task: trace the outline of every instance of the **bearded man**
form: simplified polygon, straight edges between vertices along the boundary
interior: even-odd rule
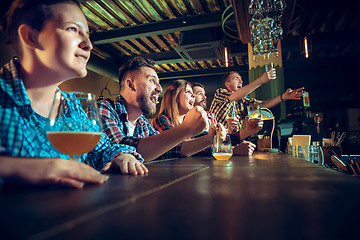
[[[119,75],[120,95],[114,100],[114,107],[107,101],[99,101],[99,108],[102,119],[104,131],[110,138],[113,144],[125,143],[136,148],[137,152],[141,154],[146,162],[160,157],[163,158],[182,157],[181,150],[182,142],[191,137],[199,134],[208,126],[206,112],[200,107],[195,107],[187,113],[183,123],[167,131],[159,133],[153,128],[146,117],[153,117],[156,113],[156,105],[158,102],[159,95],[162,91],[158,76],[155,69],[153,60],[138,56],[129,60],[120,67]]]

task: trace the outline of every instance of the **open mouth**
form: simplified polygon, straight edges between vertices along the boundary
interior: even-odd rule
[[[159,103],[158,96],[159,95],[153,95],[150,97],[150,101],[155,104],[158,104]]]
[[[193,107],[195,102],[194,100],[190,100],[189,103],[190,106]]]
[[[205,100],[203,101],[201,101],[200,104],[203,108],[204,107],[207,105],[207,101]]]

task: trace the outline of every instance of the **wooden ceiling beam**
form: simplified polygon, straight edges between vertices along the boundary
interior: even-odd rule
[[[212,27],[216,27],[221,26],[221,18],[222,12],[218,11],[216,12],[208,13],[191,16],[188,16],[180,18],[166,20],[155,22],[135,25],[127,27],[123,27],[118,29],[114,29],[101,32],[95,32],[90,35],[91,40],[94,45],[103,44],[121,41],[143,37],[147,37],[155,35],[159,35],[167,33],[186,31],[198,29],[202,29]]]
[[[234,11],[236,22],[237,29],[240,40],[243,44],[251,43],[250,42],[250,36],[249,25],[250,17],[248,9],[249,5],[249,0],[232,0],[232,4]]]

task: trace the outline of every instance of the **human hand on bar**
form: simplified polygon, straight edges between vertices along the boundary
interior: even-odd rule
[[[248,141],[243,140],[240,144],[236,145],[233,149],[233,154],[236,155],[243,155],[248,156],[252,155],[254,150],[255,150],[256,146],[256,145]]]
[[[118,171],[116,170],[120,170],[123,174],[139,175],[143,175],[149,172],[148,171],[148,170],[144,164],[139,161],[136,157],[131,154],[121,154],[115,158],[110,162],[109,162],[103,167],[102,172],[109,172],[113,170]]]
[[[45,186],[56,185],[75,188],[82,188],[86,182],[87,183],[101,184],[107,181],[109,177],[101,174],[93,168],[86,164],[75,161],[66,160],[57,158],[31,158],[9,157],[0,157],[0,164],[1,166],[0,177],[4,179],[6,183],[21,185],[36,185]]]
[[[304,90],[304,87],[303,87],[293,90],[290,88],[288,88],[285,92],[284,94],[283,92],[282,98],[285,100],[289,99],[296,100],[300,100],[303,95],[303,91],[301,90]]]

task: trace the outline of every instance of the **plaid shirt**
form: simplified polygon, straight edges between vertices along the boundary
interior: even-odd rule
[[[153,123],[154,128],[161,132],[161,131],[165,131],[172,128],[174,126],[166,115],[162,114],[154,118]],[[196,156],[211,155],[212,151],[212,147],[210,146],[195,154],[193,155]],[[209,125],[217,123],[216,122],[216,120],[213,115],[209,112],[207,112]],[[198,135],[191,138],[192,139],[200,137],[208,134],[208,129],[205,130],[205,131]],[[178,152],[179,150],[178,154],[180,154],[180,150],[181,150],[179,147]]]
[[[162,115],[159,115],[154,118],[152,123],[154,128],[158,131],[160,132],[168,130],[174,127],[174,125],[170,122],[169,118],[165,115],[161,114]],[[182,143],[180,143],[168,152],[166,157],[168,158],[183,157],[181,154],[181,147]]]
[[[228,97],[232,94],[227,90],[222,88],[220,88],[216,90],[213,101],[212,102],[210,108],[210,112],[214,114],[216,118],[219,123],[226,124],[226,120],[225,120],[228,112],[232,106],[231,102]],[[247,115],[247,106],[251,103],[252,103],[258,100],[245,97],[244,97],[235,104],[235,109],[236,115],[240,116],[240,119],[244,119]],[[239,123],[236,129],[236,132],[240,131],[241,127]]]
[[[45,129],[48,122],[48,119],[34,112],[22,81],[19,75],[19,69],[20,65],[15,58],[4,66],[0,71],[0,155],[6,156],[27,157],[34,157],[57,158],[69,159],[68,156],[57,151],[50,143],[47,138]],[[125,145],[111,145],[108,137],[103,134],[96,148],[89,153],[82,155],[79,161],[87,163],[93,167],[99,169],[103,167],[105,163],[110,162],[114,157],[124,153],[130,153],[137,157],[141,161],[143,160],[133,147]],[[78,113],[70,105],[66,120],[69,121],[76,119],[81,119],[85,117]]]
[[[206,111],[209,123],[209,125],[214,124],[218,123],[217,122],[216,118],[215,118],[214,114],[208,111]]]
[[[110,137],[112,143],[121,143],[133,146],[137,148],[139,142],[141,138],[145,138],[150,136],[159,134],[159,131],[156,131],[151,125],[145,116],[141,115],[136,121],[134,135],[130,137],[128,131],[128,126],[127,126],[129,122],[128,115],[126,108],[124,104],[125,100],[122,96],[118,96],[114,102],[115,110],[108,101],[99,101],[98,104],[101,117],[102,116],[104,132]],[[179,151],[181,144],[180,145],[172,149],[163,155],[158,158],[164,159],[167,158],[180,157]]]

